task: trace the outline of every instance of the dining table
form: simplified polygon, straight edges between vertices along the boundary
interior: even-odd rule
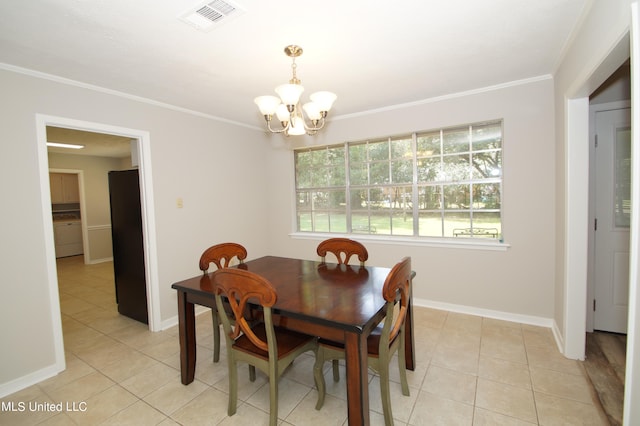
[[[367,338],[385,316],[382,288],[391,268],[371,266],[358,266],[274,256],[264,256],[234,266],[257,274],[267,279],[276,289],[278,299],[272,308],[274,324],[321,338],[344,343],[346,356],[346,379],[349,425],[369,425],[368,367],[367,358]],[[195,379],[196,350],[195,304],[215,309],[215,288],[211,272],[199,275],[173,284],[172,288],[177,291],[180,351],[181,382],[186,386]],[[405,356],[407,369],[414,370],[415,366],[413,327],[413,312],[411,298],[406,320]]]

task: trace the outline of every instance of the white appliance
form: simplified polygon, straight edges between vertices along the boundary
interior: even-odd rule
[[[54,234],[56,258],[78,255],[83,253],[82,232],[80,220],[69,220],[67,221],[54,221]]]

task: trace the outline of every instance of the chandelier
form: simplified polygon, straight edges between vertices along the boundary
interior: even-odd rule
[[[302,48],[296,45],[290,45],[284,48],[285,54],[292,59],[292,77],[287,84],[282,84],[274,89],[280,98],[273,96],[258,96],[254,100],[265,119],[268,130],[273,133],[283,133],[287,136],[292,135],[314,135],[324,126],[326,116],[337,96],[333,93],[326,91],[315,92],[309,96],[311,100],[300,107],[300,97],[304,89],[296,75],[296,66],[295,59],[303,53]],[[274,113],[281,123],[281,128],[272,128],[271,124]]]

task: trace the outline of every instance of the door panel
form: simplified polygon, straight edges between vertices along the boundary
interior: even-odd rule
[[[595,153],[595,212],[597,223],[594,240],[595,248],[595,263],[594,267],[595,285],[594,329],[626,334],[628,310],[630,212],[631,152],[630,125],[630,108],[614,110],[597,112],[595,118],[595,127],[598,141]]]

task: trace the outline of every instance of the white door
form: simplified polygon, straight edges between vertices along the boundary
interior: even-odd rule
[[[631,191],[631,143],[630,108],[596,112],[595,117],[595,129],[597,137],[597,143],[595,151],[595,208],[596,226],[594,243],[595,247],[595,272],[594,329],[620,333],[627,333],[627,326],[629,287],[629,250]]]

